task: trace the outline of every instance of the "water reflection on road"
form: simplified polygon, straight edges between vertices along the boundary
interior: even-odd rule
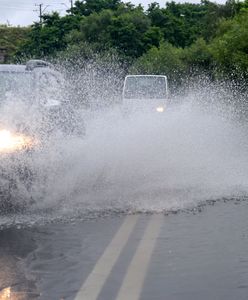
[[[168,299],[218,299],[222,300],[247,299],[248,291],[248,221],[247,217],[248,209],[248,201],[217,202],[213,207],[209,205],[203,208],[202,212],[194,211],[162,216],[162,225],[156,241],[140,295],[140,299],[145,300],[155,299],[159,300]],[[77,294],[111,243],[116,233],[126,219],[125,215],[120,215],[88,221],[63,224],[59,223],[20,229],[14,228],[0,230],[0,300],[10,299],[14,300],[39,299],[46,300],[75,299]],[[139,246],[144,242],[147,225],[151,219],[151,215],[140,214],[127,242],[122,248],[119,256],[109,274],[105,274],[105,280],[100,290],[99,299],[104,300],[115,300],[124,281],[131,281],[125,276],[129,273],[127,268],[131,263]],[[126,291],[121,291],[124,296]]]
[[[34,232],[30,229],[21,230],[16,228],[10,228],[8,229],[2,229],[0,232],[0,300],[5,300],[9,299],[14,300],[24,300],[35,299],[38,295],[33,281],[26,278],[25,273],[25,267],[24,260],[29,252],[33,251],[36,247],[35,245]]]

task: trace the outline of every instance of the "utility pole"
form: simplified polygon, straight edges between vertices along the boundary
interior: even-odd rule
[[[39,12],[40,24],[42,23],[42,8],[43,4],[38,4],[39,8]]]
[[[40,25],[42,24],[42,16],[45,11],[49,6],[48,4],[44,9],[43,6],[45,4],[41,3],[39,4],[36,4],[34,5],[39,8],[36,10],[35,11],[39,13]]]
[[[72,15],[73,4],[74,6],[73,0],[70,0],[70,7],[65,3],[59,3],[64,6],[69,10],[70,10],[70,14]]]

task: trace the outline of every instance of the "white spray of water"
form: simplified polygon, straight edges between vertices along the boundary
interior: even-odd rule
[[[86,217],[90,215],[120,212],[163,212],[197,206],[207,200],[237,197],[239,198],[248,196],[248,152],[247,127],[236,123],[232,118],[225,116],[226,109],[222,110],[207,109],[200,104],[195,105],[195,93],[183,98],[180,105],[168,105],[167,111],[161,114],[155,113],[136,113],[127,117],[123,117],[118,106],[104,111],[82,113],[86,128],[86,135],[82,137],[53,135],[43,150],[33,154],[32,166],[35,171],[36,177],[29,192],[32,196],[33,202],[26,213],[30,222],[60,218]],[[20,222],[24,215],[16,216]],[[201,93],[207,99],[207,92]]]
[[[184,105],[172,108],[162,115],[154,114],[150,115],[136,114],[124,120],[117,111],[105,113],[88,123],[87,130],[87,136],[82,140],[74,139],[59,145],[62,156],[58,157],[54,156],[53,166],[57,172],[48,174],[47,196],[41,203],[41,207],[55,207],[63,214],[71,215],[80,213],[85,214],[128,211],[129,212],[160,212],[192,207],[207,200],[237,197],[242,197],[248,193],[247,134],[246,130],[216,115],[209,115],[194,109],[188,105]]]

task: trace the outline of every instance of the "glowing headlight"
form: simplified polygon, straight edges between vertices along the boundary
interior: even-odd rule
[[[160,106],[156,108],[156,111],[160,113],[164,112],[164,109],[166,109],[162,106]]]
[[[2,289],[0,292],[0,300],[4,300],[11,299],[11,291],[10,287],[9,287]]]
[[[32,139],[32,138],[29,137],[21,134],[19,135],[12,134],[10,131],[6,130],[0,130],[0,153],[12,152],[24,149],[27,149],[32,148],[32,147],[34,143]]]

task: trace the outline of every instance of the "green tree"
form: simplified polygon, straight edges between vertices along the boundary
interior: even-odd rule
[[[33,56],[38,57],[42,57],[52,55],[58,51],[65,49],[67,46],[66,34],[70,32],[71,30],[79,28],[79,20],[77,16],[72,16],[68,15],[61,18],[57,12],[47,15],[42,16],[43,24],[35,23],[31,26],[31,30],[26,41],[21,45],[17,52],[17,56],[20,57],[24,56],[28,57]]]
[[[183,52],[184,62],[186,63],[188,71],[186,72],[189,74],[199,72],[211,72],[214,66],[213,65],[213,57],[208,45],[204,39],[203,38],[199,38],[199,39],[189,47],[185,48]]]
[[[31,30],[30,28],[20,27],[9,27],[4,25],[0,25],[0,47],[6,49],[7,57],[7,62],[9,62],[13,61],[13,56],[14,58],[15,53],[20,46],[21,44],[27,40]]]
[[[217,67],[223,72],[230,74],[234,74],[238,75],[242,74],[247,76],[248,72],[248,10],[243,10],[234,19],[230,20],[223,20],[218,31],[218,34],[214,40],[210,44],[210,49]]]
[[[112,11],[110,10],[104,10],[99,13],[93,13],[89,16],[82,19],[80,23],[79,31],[81,36],[81,40],[84,41],[92,43],[100,43],[103,48],[106,48],[110,43],[110,34],[108,30],[108,28],[112,23],[112,19],[114,15]]]
[[[98,13],[104,9],[117,10],[121,3],[121,1],[119,0],[87,0],[83,1],[77,1],[74,3],[74,7],[70,10],[68,11],[75,15],[86,16],[88,16],[92,14],[93,13]]]
[[[117,48],[123,53],[128,56],[134,57],[138,57],[144,53],[146,49],[145,42],[148,38],[150,43],[151,42],[152,32],[148,32],[150,28],[150,21],[148,17],[143,13],[142,9],[136,7],[136,9],[120,15],[113,18],[111,26],[110,25],[108,29],[110,34],[112,46]],[[149,39],[149,34],[151,38]],[[153,36],[155,37],[155,33]]]
[[[185,76],[186,65],[183,59],[183,49],[175,47],[170,44],[166,42],[162,42],[159,47],[153,47],[140,57],[136,61],[133,65],[130,70],[131,73],[152,74],[163,74],[167,76],[171,82],[175,82],[179,83],[181,78]]]
[[[161,8],[157,3],[153,3],[149,6],[148,11],[148,16],[151,20],[153,26],[156,26],[160,28],[163,34],[163,38],[174,45],[179,47],[183,47],[188,46],[194,42],[202,33],[202,18],[206,12],[204,5],[197,4],[183,3],[176,3],[173,1],[169,3],[166,3],[166,8]]]
[[[69,43],[80,42],[85,42],[99,44],[99,48],[103,50],[110,48],[114,48],[118,50],[121,55],[133,57],[137,57],[141,55],[153,45],[158,46],[162,36],[160,28],[151,25],[149,18],[145,14],[141,6],[135,8],[132,6],[127,6],[124,11],[122,5],[117,11],[107,10],[103,10],[98,13],[93,13],[87,17],[83,17],[80,23],[80,28],[69,33],[67,37]]]

